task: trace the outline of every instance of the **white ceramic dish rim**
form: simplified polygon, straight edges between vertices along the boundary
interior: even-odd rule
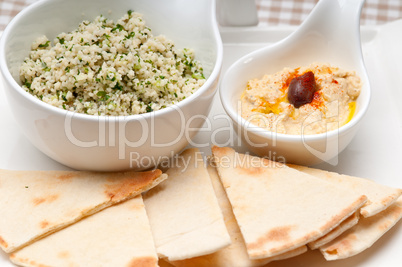
[[[74,119],[78,119],[92,121],[97,121],[101,118],[106,118],[112,122],[117,121],[135,119],[147,119],[151,117],[160,116],[175,111],[195,99],[210,87],[219,76],[222,65],[223,57],[223,46],[216,19],[214,15],[211,16],[212,21],[211,23],[214,37],[216,41],[215,45],[217,49],[216,54],[216,60],[214,64],[214,68],[204,84],[193,94],[189,97],[172,106],[152,112],[140,114],[121,116],[101,116],[85,114],[71,111],[63,110],[42,101],[27,92],[15,81],[8,68],[5,57],[5,43],[9,35],[13,30],[14,26],[19,19],[29,13],[33,10],[37,9],[50,0],[42,0],[28,6],[19,13],[12,19],[3,32],[0,39],[0,50],[2,53],[0,56],[0,68],[4,79],[8,80],[16,92],[29,101],[32,101],[43,108],[49,110],[49,111],[58,115],[66,116],[69,114],[74,114]],[[216,9],[215,0],[212,0],[211,8],[212,6],[211,14],[216,14]]]
[[[369,89],[365,100],[349,122],[337,129],[318,134],[304,135],[295,135],[272,132],[257,126],[249,122],[234,110],[229,96],[230,88],[225,87],[226,79],[235,67],[250,58],[258,57],[257,55],[264,52],[264,50],[280,46],[290,38],[292,38],[293,33],[276,43],[269,46],[258,49],[236,60],[226,71],[219,87],[220,98],[223,106],[228,115],[232,118],[232,120],[241,125],[241,128],[246,131],[251,132],[261,137],[269,139],[275,138],[277,141],[298,142],[302,140],[306,142],[320,140],[325,138],[329,139],[341,135],[349,130],[359,123],[368,109],[371,97],[371,87],[368,86]],[[360,46],[360,54],[362,52]],[[251,125],[254,127],[246,127]]]

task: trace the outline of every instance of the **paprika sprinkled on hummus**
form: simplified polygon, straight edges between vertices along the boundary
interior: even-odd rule
[[[256,79],[248,81],[247,87],[241,97],[241,112],[243,118],[260,127],[273,132],[296,135],[303,134],[318,134],[337,129],[350,121],[356,111],[356,102],[361,90],[361,79],[352,71],[347,71],[323,63],[314,63],[308,66],[293,69],[285,68],[281,71],[270,75],[266,75],[260,79]]]

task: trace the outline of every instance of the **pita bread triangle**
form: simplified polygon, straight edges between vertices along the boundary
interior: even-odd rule
[[[357,224],[332,241],[320,247],[320,251],[324,256],[326,260],[335,260],[344,259],[355,255],[370,247],[402,218],[402,197],[399,197],[397,201],[388,208],[374,216],[367,218],[361,218]]]
[[[108,208],[59,231],[25,247],[11,254],[10,258],[12,262],[21,266],[106,266],[157,266],[158,259],[156,253],[150,228],[141,195]]]
[[[195,148],[191,148],[182,152],[172,164],[172,167],[166,172],[170,178],[156,188],[149,191],[144,194],[144,201],[154,238],[157,250],[159,256],[171,260],[182,260],[212,253],[230,244],[230,238],[228,233],[207,171],[203,159],[199,150]]]
[[[384,210],[395,202],[402,194],[402,189],[394,188],[379,184],[367,179],[345,175],[339,174],[334,172],[330,172],[318,169],[311,168],[303,166],[293,165],[287,165],[298,170],[317,177],[324,180],[343,187],[354,191],[357,193],[363,194],[367,196],[368,200],[364,206],[360,210],[361,215],[364,217],[368,217],[373,216],[378,213]]]
[[[366,196],[335,186],[331,183],[288,167],[282,164],[244,154],[237,153],[231,148],[221,148],[214,146],[212,150],[216,166],[221,180],[231,204],[247,248],[250,259],[260,259],[275,256],[297,248],[317,239],[331,231],[363,205],[367,200]]]
[[[217,252],[207,255],[188,259],[179,261],[174,261],[170,262],[173,266],[180,267],[200,267],[223,266],[238,266],[245,267],[262,266],[272,261],[277,260],[284,259],[299,255],[307,251],[307,247],[303,246],[296,249],[274,257],[270,258],[254,260],[250,260],[248,256],[246,247],[238,225],[234,216],[231,205],[226,195],[226,193],[219,179],[216,169],[209,164],[207,169],[213,185],[214,190],[224,217],[226,226],[229,232],[231,239],[231,243],[229,246],[217,251]]]
[[[327,234],[316,240],[308,244],[308,247],[313,250],[318,248],[328,243],[333,240],[347,230],[351,228],[357,224],[359,220],[359,211],[356,211],[354,214],[347,218],[343,221],[337,227]]]
[[[43,237],[74,223],[84,217],[95,213],[107,207],[133,197],[155,186],[168,177],[159,170],[143,172],[132,172],[103,173],[72,171],[22,171],[0,170],[0,246],[5,252],[10,253]]]

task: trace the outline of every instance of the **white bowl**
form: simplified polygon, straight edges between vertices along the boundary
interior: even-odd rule
[[[192,1],[168,0],[135,0],[131,1],[121,0],[112,1],[108,0],[42,0],[28,7],[18,14],[8,25],[2,35],[0,43],[0,66],[3,77],[6,94],[13,113],[23,132],[36,147],[51,158],[74,169],[108,171],[131,169],[143,169],[151,167],[163,160],[170,158],[184,148],[202,125],[209,112],[216,89],[222,62],[222,45],[215,17],[215,0]],[[147,24],[155,35],[163,34],[175,42],[176,46],[193,48],[197,59],[201,61],[207,82],[191,96],[174,106],[146,114],[127,116],[94,116],[70,112],[54,107],[39,100],[22,89],[19,74],[19,66],[29,54],[31,44],[38,36],[45,35],[52,41],[60,32],[68,32],[74,29],[85,19],[91,20],[100,14],[115,20],[124,15],[129,9],[143,14]]]
[[[220,97],[225,110],[232,120],[236,131],[250,151],[262,157],[267,157],[278,161],[306,165],[314,165],[324,161],[336,164],[337,155],[349,144],[357,132],[360,122],[368,107],[370,100],[370,86],[362,56],[360,40],[359,20],[361,8],[364,1],[344,1],[343,5],[333,0],[321,0],[307,19],[303,23],[298,30],[280,42],[253,52],[241,58],[231,65],[222,79],[220,86]],[[272,132],[258,127],[243,119],[239,111],[239,100],[246,87],[248,80],[260,78],[265,74],[273,74],[281,70],[285,67],[295,68],[309,65],[314,62],[328,63],[346,70],[355,71],[361,79],[363,84],[361,93],[357,100],[357,110],[350,122],[336,130],[320,134],[306,135],[294,135]]]

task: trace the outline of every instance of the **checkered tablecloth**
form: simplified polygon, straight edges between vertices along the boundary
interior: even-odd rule
[[[270,26],[281,25],[299,25],[308,15],[318,0],[256,0],[259,20],[259,25],[263,26],[266,25]],[[402,18],[402,0],[367,0],[362,10],[361,23],[363,25],[367,25],[380,24]],[[11,19],[26,6],[39,0],[0,0],[0,31],[3,30]]]
[[[318,1],[319,0],[256,0],[258,14],[260,25],[299,25],[308,15]],[[362,10],[361,19],[361,25],[370,25],[381,24],[402,18],[402,0],[366,0]]]

